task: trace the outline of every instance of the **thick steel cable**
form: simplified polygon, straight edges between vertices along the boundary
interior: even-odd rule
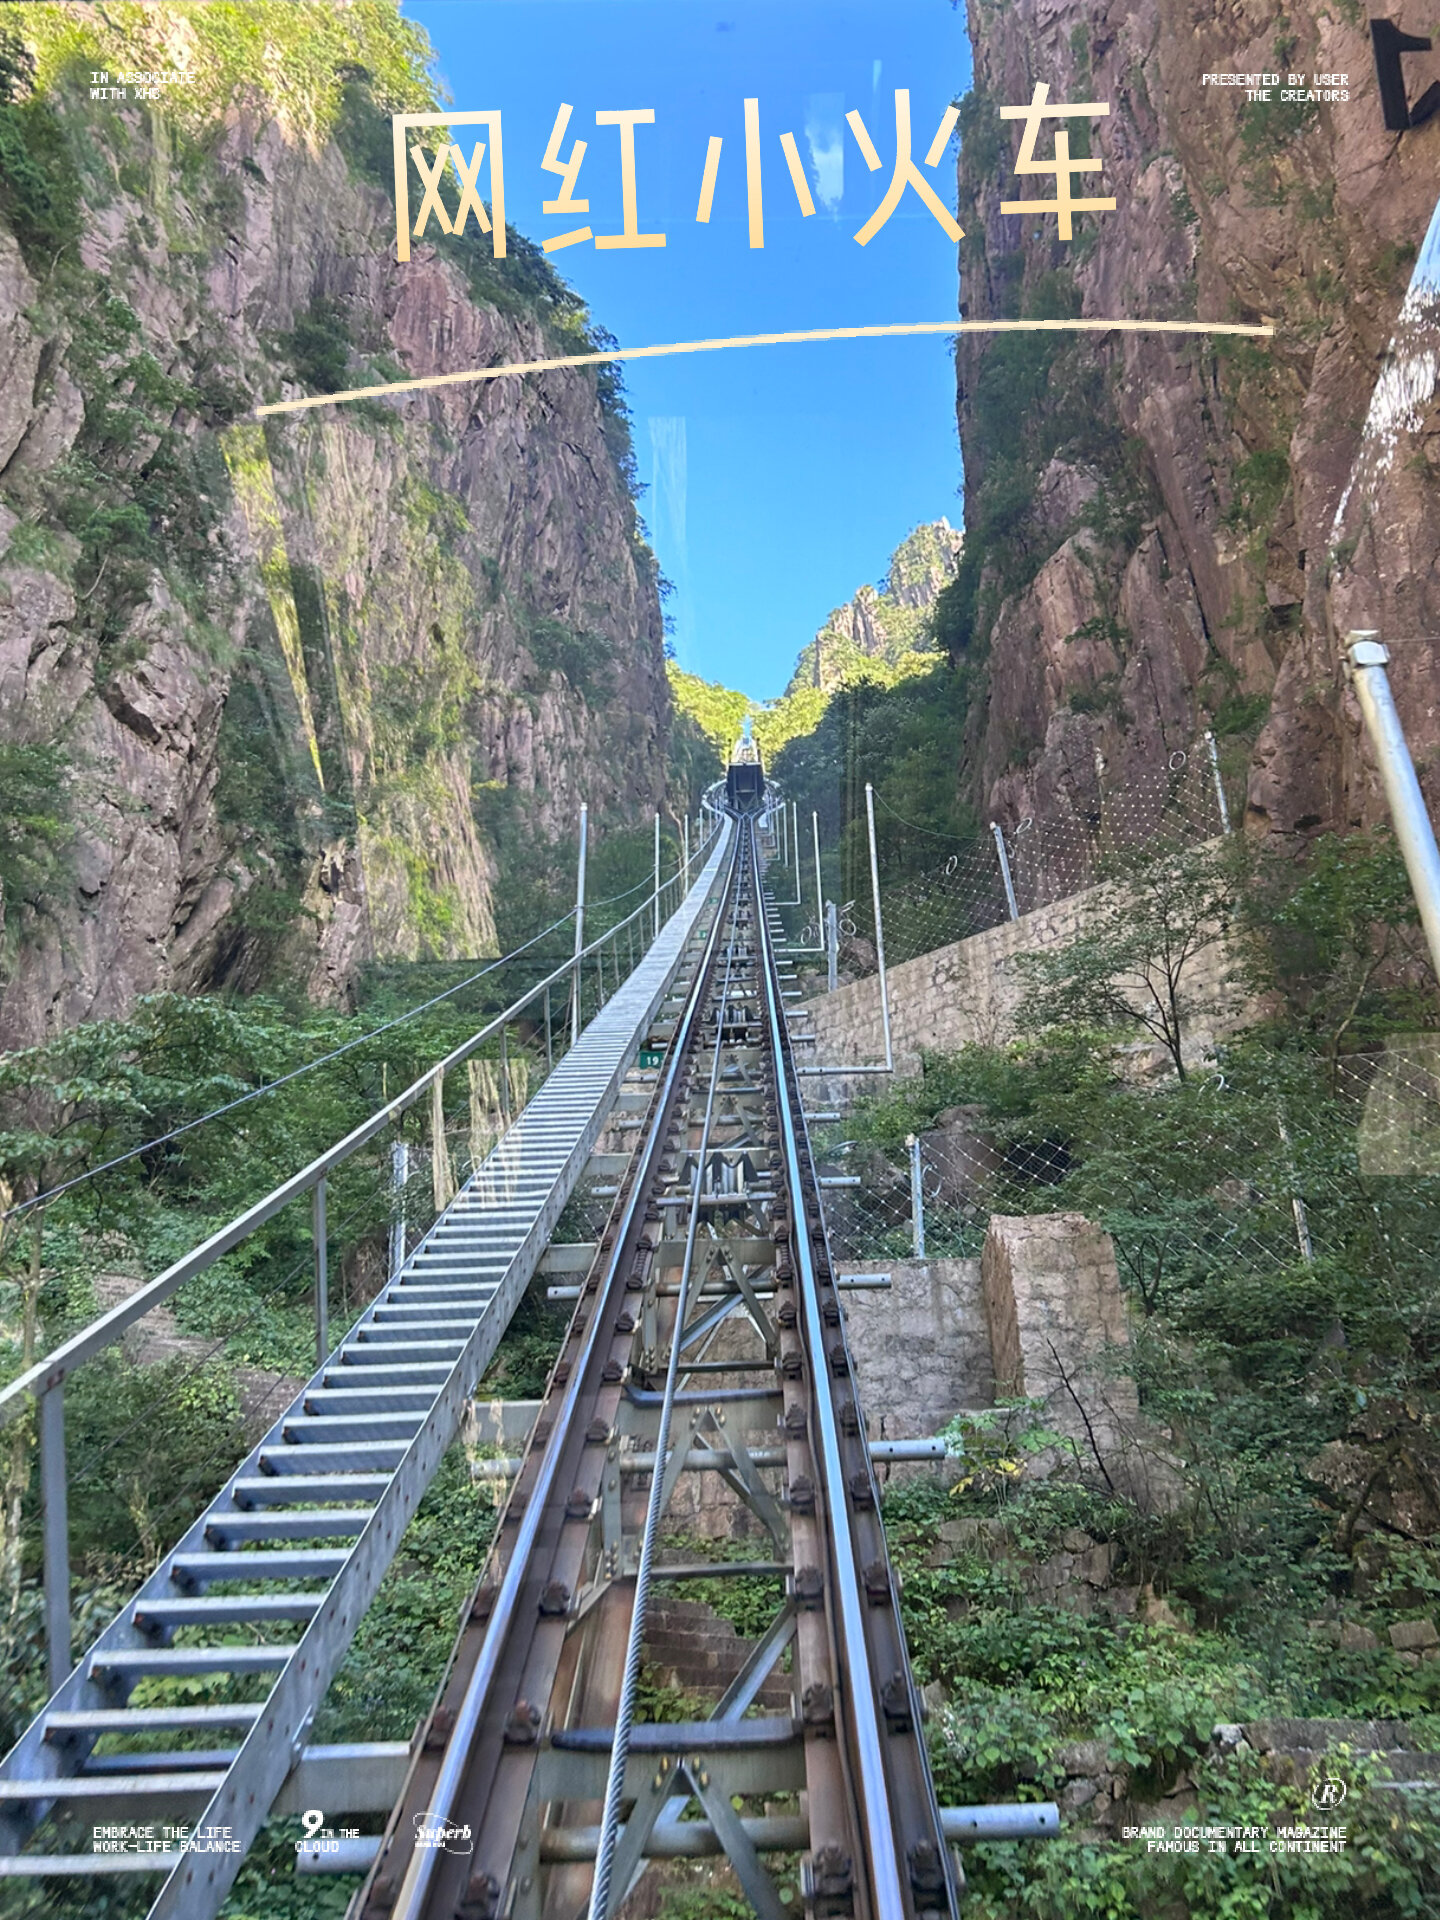
[[[603,1315],[591,1314],[569,1392],[554,1434],[542,1460],[536,1485],[526,1506],[492,1612],[490,1626],[460,1706],[430,1798],[425,1824],[438,1827],[449,1820],[488,1693],[496,1678],[505,1637],[501,1624],[513,1614],[528,1562],[554,1489],[563,1447],[563,1433],[575,1407],[579,1383],[592,1361],[601,1336]],[[439,1848],[415,1847],[393,1910],[393,1920],[419,1920],[440,1854]],[[724,915],[723,905],[708,936],[697,976],[696,993],[676,1034],[656,1112],[662,1117],[679,1074],[690,1020],[698,1004],[700,984],[708,978]],[[624,1248],[652,1168],[659,1161],[659,1127],[642,1150],[647,1157],[639,1169],[616,1232],[616,1248]]]
[[[589,1920],[609,1920],[610,1900],[625,1775],[638,1694],[648,1593],[658,1538],[671,1426],[692,1278],[704,1175],[721,1059],[721,1039],[734,966],[736,920],[732,918],[732,931],[717,1005],[713,1060],[693,1178],[689,1217],[673,1331],[654,1452],[655,1460],[637,1570],[622,1684],[601,1819],[589,1908]],[[745,842],[737,852],[736,872],[742,874],[749,850],[748,827]],[[737,884],[731,910],[739,908],[740,891]]]

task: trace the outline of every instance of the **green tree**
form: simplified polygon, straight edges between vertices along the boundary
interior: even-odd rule
[[[1199,982],[1197,961],[1226,938],[1235,907],[1237,878],[1235,858],[1226,850],[1204,843],[1154,855],[1150,849],[1111,860],[1104,876],[1109,883],[1097,905],[1087,912],[1082,933],[1070,943],[1017,956],[1016,967],[1026,984],[1021,1023],[1033,1029],[1072,1028],[1147,1035],[1164,1047],[1179,1080],[1187,1078],[1186,1049],[1195,1021],[1217,1010],[1218,994]]]

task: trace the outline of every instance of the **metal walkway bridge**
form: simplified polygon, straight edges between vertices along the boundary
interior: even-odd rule
[[[807,1911],[882,1920],[955,1913],[961,1887],[956,1842],[1055,1832],[1055,1807],[938,1808],[871,1466],[809,1144],[779,921],[764,897],[760,823],[725,818],[693,883],[642,957],[490,1154],[282,1416],[73,1669],[0,1767],[0,1876],[158,1879],[151,1919],[205,1920],[219,1912],[244,1856],[273,1812],[390,1813],[383,1837],[316,1842],[300,1864],[368,1872],[350,1910],[357,1920],[536,1920],[552,1914],[610,1920],[652,1859],[723,1854],[764,1920],[787,1915],[765,1855],[799,1855]],[[431,1713],[413,1742],[314,1747],[307,1738],[317,1710],[618,1100],[645,1115],[500,1518],[495,1543]],[[677,1725],[642,1720],[639,1684],[652,1589],[669,1579],[760,1572],[783,1581],[782,1604],[709,1717]],[[66,1375],[278,1209],[309,1192],[323,1237],[325,1176],[493,1028],[494,1022],[371,1120],[127,1303],[94,1323],[0,1394],[0,1419],[40,1399],[48,1572],[65,1567],[62,1392]],[[684,1473],[706,1476],[748,1508],[766,1544],[755,1563],[667,1564],[660,1525]],[[95,1826],[143,1820],[190,1825],[189,1844],[148,1852],[102,1850]],[[132,1705],[155,1678],[207,1682],[205,1704]],[[68,1580],[50,1595],[52,1655],[68,1645]],[[756,1710],[780,1682],[790,1710]]]

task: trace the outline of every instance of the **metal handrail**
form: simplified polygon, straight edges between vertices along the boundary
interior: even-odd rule
[[[460,1063],[558,981],[578,970],[582,961],[652,910],[659,894],[651,894],[627,917],[568,959],[361,1124],[138,1291],[48,1353],[0,1390],[0,1429],[23,1415],[28,1395],[45,1396],[87,1360],[103,1350],[189,1280],[202,1273],[298,1197],[317,1188],[330,1172],[386,1128],[392,1120],[415,1104],[437,1078]],[[664,882],[658,893],[663,894],[681,878],[679,871]]]

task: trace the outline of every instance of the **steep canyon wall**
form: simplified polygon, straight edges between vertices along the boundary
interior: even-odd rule
[[[1440,118],[1398,136],[1383,127],[1366,20],[1358,6],[1300,3],[1281,12],[1256,0],[969,0],[976,83],[963,111],[960,186],[962,312],[972,319],[1028,315],[1274,321],[1274,340],[1226,341],[1159,335],[964,337],[958,357],[968,563],[947,624],[955,657],[985,660],[986,698],[972,715],[965,774],[975,800],[994,818],[1094,812],[1099,780],[1124,781],[1214,724],[1253,828],[1284,836],[1372,820],[1384,809],[1338,660],[1344,629],[1376,626],[1391,644],[1398,703],[1427,789],[1440,777],[1440,671],[1434,655],[1440,515],[1433,406],[1370,491],[1334,524],[1387,347],[1440,184]],[[1043,124],[1037,154],[1051,155],[1055,127],[1070,126],[1073,152],[1101,157],[1103,173],[1078,177],[1075,192],[1114,194],[1116,211],[1078,216],[1074,242],[1058,241],[1056,217],[1001,213],[1002,199],[1054,197],[1054,175],[1021,180],[1012,173],[1021,128],[998,108],[1027,102],[1040,81],[1054,102],[1108,101],[1108,117]],[[1243,89],[1203,86],[1207,72],[1347,75],[1348,102],[1249,102]],[[1440,55],[1411,54],[1405,67],[1412,100],[1440,73]],[[1391,16],[1406,32],[1430,32],[1430,16],[1403,3]]]
[[[660,803],[670,719],[656,570],[633,509],[624,414],[590,371],[491,382],[257,422],[254,403],[347,385],[531,359],[584,345],[584,312],[518,235],[505,262],[418,242],[407,266],[394,262],[393,210],[382,183],[389,124],[360,67],[329,75],[344,104],[328,130],[296,128],[270,99],[223,106],[203,128],[137,105],[96,108],[42,60],[40,79],[13,87],[7,126],[50,169],[30,195],[0,199],[0,760],[28,772],[30,801],[54,806],[54,852],[8,886],[0,1044],[23,1044],[79,1020],[123,1013],[147,989],[266,985],[283,975],[325,1000],[344,1000],[365,961],[492,952],[501,863],[572,833],[581,798],[601,821],[639,820]]]

